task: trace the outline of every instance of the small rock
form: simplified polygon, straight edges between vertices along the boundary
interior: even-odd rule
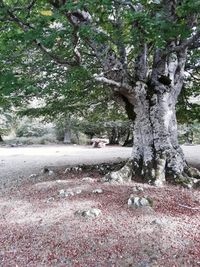
[[[143,192],[144,191],[143,187],[139,186],[135,186],[133,189],[133,192]]]
[[[37,174],[32,174],[28,177],[30,178],[34,178],[38,176]]]
[[[71,168],[66,168],[64,172],[65,175],[67,173],[70,172]]]
[[[155,219],[150,223],[153,225],[160,225],[161,223],[161,221],[157,219]]]
[[[128,206],[131,207],[133,206],[137,208],[138,207],[140,206],[139,200],[141,199],[138,197],[132,197],[128,199]]]
[[[94,182],[94,179],[90,177],[85,177],[81,180],[83,181],[90,182]]]
[[[61,189],[59,192],[59,196],[61,197],[65,197],[65,193],[66,194],[64,189]]]
[[[73,196],[74,196],[74,192],[70,191],[66,192],[65,195],[66,197]]]
[[[72,167],[71,170],[77,172],[79,171],[79,167],[75,166],[76,167]]]
[[[103,193],[103,190],[100,188],[96,189],[95,189],[91,192],[94,193],[99,194]]]
[[[100,216],[102,213],[100,209],[94,208],[90,208],[92,209],[84,210],[80,210],[75,212],[75,216],[76,215],[86,218],[94,218]]]
[[[55,173],[53,171],[46,167],[44,167],[41,171],[41,173],[45,174],[49,174],[47,175],[51,176]]]
[[[46,202],[48,203],[54,201],[54,197],[49,197]]]
[[[77,194],[81,194],[82,192],[82,190],[78,189],[78,191],[77,189],[75,193]]]
[[[147,206],[151,207],[153,203],[151,199],[147,197],[137,197],[139,196],[134,197],[132,194],[128,200],[128,205],[129,207],[133,207],[137,208]]]
[[[150,202],[147,198],[143,197],[141,198],[140,198],[139,202],[141,206],[151,206]]]
[[[54,172],[51,170],[49,170],[48,175],[50,176],[54,175]]]
[[[41,170],[41,174],[42,172],[44,174],[49,172],[49,169],[46,167],[45,167]]]
[[[56,183],[60,183],[59,184],[64,182],[66,180],[56,180]]]

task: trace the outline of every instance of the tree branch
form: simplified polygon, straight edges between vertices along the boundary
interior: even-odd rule
[[[121,89],[126,89],[128,91],[132,90],[132,87],[127,84],[122,83],[114,81],[115,80],[109,79],[101,75],[95,74],[94,76],[93,74],[93,78],[96,79],[94,80],[103,84],[105,84],[109,86]]]
[[[34,38],[33,43],[37,45],[37,46],[42,52],[50,57],[55,63],[63,65],[74,66],[78,65],[77,62],[78,61],[69,61],[65,59],[63,59],[53,53],[52,52],[52,51],[44,46],[39,40],[35,39]],[[27,32],[34,29],[34,27],[28,23],[26,23],[17,16],[12,12],[8,9],[7,8],[7,13],[9,17],[11,22],[15,22],[24,32]],[[0,2],[3,6],[4,7],[6,7],[2,0]],[[32,1],[31,5],[28,6],[31,7],[35,2],[36,1]]]
[[[198,31],[189,38],[184,41],[181,45],[177,46],[171,47],[166,51],[166,55],[173,52],[179,52],[185,50],[187,48],[193,47],[193,45],[198,44],[199,46],[196,46],[196,48],[200,47],[200,40],[199,41],[200,37],[200,31]]]
[[[14,7],[12,10],[12,12],[23,10],[25,9],[26,10],[30,11],[33,7],[37,1],[38,0],[34,0],[30,1],[30,3],[25,7]]]
[[[76,66],[78,65],[76,61],[68,61],[64,59],[62,59],[56,55],[52,53],[50,49],[46,48],[39,40],[36,39],[33,41],[42,52],[47,55],[56,63],[61,65],[72,66]]]

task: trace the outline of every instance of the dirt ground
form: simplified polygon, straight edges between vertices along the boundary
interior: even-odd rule
[[[62,166],[82,164],[92,164],[104,162],[117,161],[122,159],[126,159],[130,157],[132,149],[131,148],[127,148],[115,146],[110,146],[102,148],[97,148],[95,149],[90,146],[52,145],[45,145],[41,146],[13,147],[0,147],[0,190],[13,184],[18,184],[25,179],[26,180],[29,175],[34,174],[39,172],[46,166]]]
[[[98,148],[95,149],[90,146],[46,145],[41,146],[13,147],[0,147],[0,189],[17,183],[19,184],[21,180],[27,179],[28,176],[32,174],[37,173],[45,166],[61,166],[83,164],[81,163],[90,164],[104,162],[117,161],[123,159],[127,159],[131,156],[132,148],[114,146],[110,146],[98,149]],[[189,163],[196,167],[200,168],[200,145],[193,146],[183,146],[183,150],[187,159]]]
[[[22,179],[20,184],[11,187],[2,193],[0,199],[0,267],[7,267],[118,267],[200,267],[200,197],[199,190],[190,189],[169,185],[159,188],[146,184],[134,182],[117,185],[107,184],[100,181],[102,177],[97,171],[80,171],[64,172],[65,168],[60,167],[60,170],[52,175],[42,174],[31,179]],[[125,157],[132,150],[120,148],[109,148],[95,150],[83,149],[81,158],[85,156],[90,160],[96,160],[95,155],[99,155],[98,160],[102,161],[100,154],[104,151],[111,160],[112,149],[117,157]],[[137,196],[149,196],[153,201],[153,208],[129,208],[127,204],[130,194]],[[96,208],[101,210],[101,214],[94,218],[78,217],[76,211],[90,209]],[[54,156],[49,152],[41,155],[42,165],[29,166],[41,168],[46,159]],[[64,165],[62,159],[66,162],[66,151],[63,147],[63,155],[57,159],[61,166]],[[10,167],[17,171],[17,155],[11,160]],[[75,149],[68,158],[73,160],[79,152]],[[32,154],[32,163],[39,160],[38,156]],[[74,193],[67,196],[61,195],[61,191]],[[93,193],[94,189],[102,189],[102,193]],[[143,188],[143,191],[135,191],[137,185]],[[11,159],[13,155],[8,153],[7,159]],[[190,146],[186,153],[187,157],[190,152]],[[194,156],[196,164],[200,160]],[[30,159],[26,153],[25,160]],[[84,176],[92,178],[83,180]],[[195,148],[196,155],[199,150]],[[125,151],[124,155],[121,150]]]

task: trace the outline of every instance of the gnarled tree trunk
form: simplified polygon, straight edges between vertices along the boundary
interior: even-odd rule
[[[165,180],[168,177],[175,179],[181,176],[187,166],[183,153],[178,143],[177,128],[176,115],[175,111],[176,99],[174,96],[174,91],[168,92],[168,91],[161,93],[153,94],[150,99],[149,93],[149,89],[147,85],[141,82],[138,82],[137,87],[137,101],[134,108],[136,115],[134,131],[133,160],[133,174],[137,176],[138,175],[143,177],[148,181],[154,181],[157,185],[161,185]]]
[[[147,51],[145,46],[137,60],[136,65],[136,75],[137,81],[132,89],[126,96],[127,100],[132,104],[135,113],[134,132],[134,140],[132,158],[127,166],[132,169],[132,178],[137,177],[141,177],[146,181],[153,183],[156,185],[162,185],[168,179],[174,182],[187,183],[192,181],[191,176],[199,178],[199,172],[188,167],[181,148],[178,143],[177,125],[176,116],[176,104],[178,96],[182,88],[184,77],[184,69],[186,58],[186,50],[182,51],[178,53],[168,54],[159,49],[155,50],[154,59],[151,76],[147,75],[146,62],[146,55]],[[117,173],[110,174],[110,178],[121,180],[120,173],[123,177],[124,168]]]
[[[135,96],[134,111],[136,115],[135,124],[133,154],[133,174],[142,176],[149,181],[153,181],[157,185],[162,185],[166,178],[170,178],[174,181],[177,181],[177,179],[188,178],[187,172],[188,168],[182,151],[178,143],[176,112],[176,104],[178,96],[182,88],[184,77],[184,70],[186,58],[186,49],[177,53],[167,54],[160,49],[156,49],[154,55],[154,61],[152,67],[152,73],[148,82],[145,82],[146,73],[142,70],[142,66],[145,66],[144,61],[146,53],[144,49],[139,58],[138,56],[137,68],[139,80],[134,88]]]

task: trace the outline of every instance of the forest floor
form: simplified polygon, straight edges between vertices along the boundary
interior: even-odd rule
[[[200,197],[199,190],[189,189],[168,185],[161,188],[137,182],[132,182],[121,184],[109,184],[101,182],[102,175],[94,170],[75,170],[65,172],[65,168],[61,167],[52,174],[47,172],[22,181],[18,186],[16,185],[3,192],[0,197],[0,267],[7,267],[101,267],[173,267],[200,267]],[[135,196],[149,196],[153,201],[153,207],[132,208],[128,207],[128,200],[131,193]],[[88,210],[92,208],[98,209],[102,212],[95,217],[81,216],[77,211]],[[142,187],[143,191],[136,191],[137,186]],[[92,179],[82,179],[88,176]]]
[[[69,165],[86,164],[94,164],[104,162],[117,161],[127,159],[131,156],[132,149],[128,147],[112,146],[94,149],[92,146],[68,145],[60,145],[57,144],[53,145],[46,145],[24,146],[13,147],[5,146],[0,146],[0,191],[5,187],[11,186],[19,183],[24,180],[27,180],[27,177],[33,174],[37,173],[46,166],[55,166],[60,167]],[[199,153],[200,151],[200,145],[199,147]]]

